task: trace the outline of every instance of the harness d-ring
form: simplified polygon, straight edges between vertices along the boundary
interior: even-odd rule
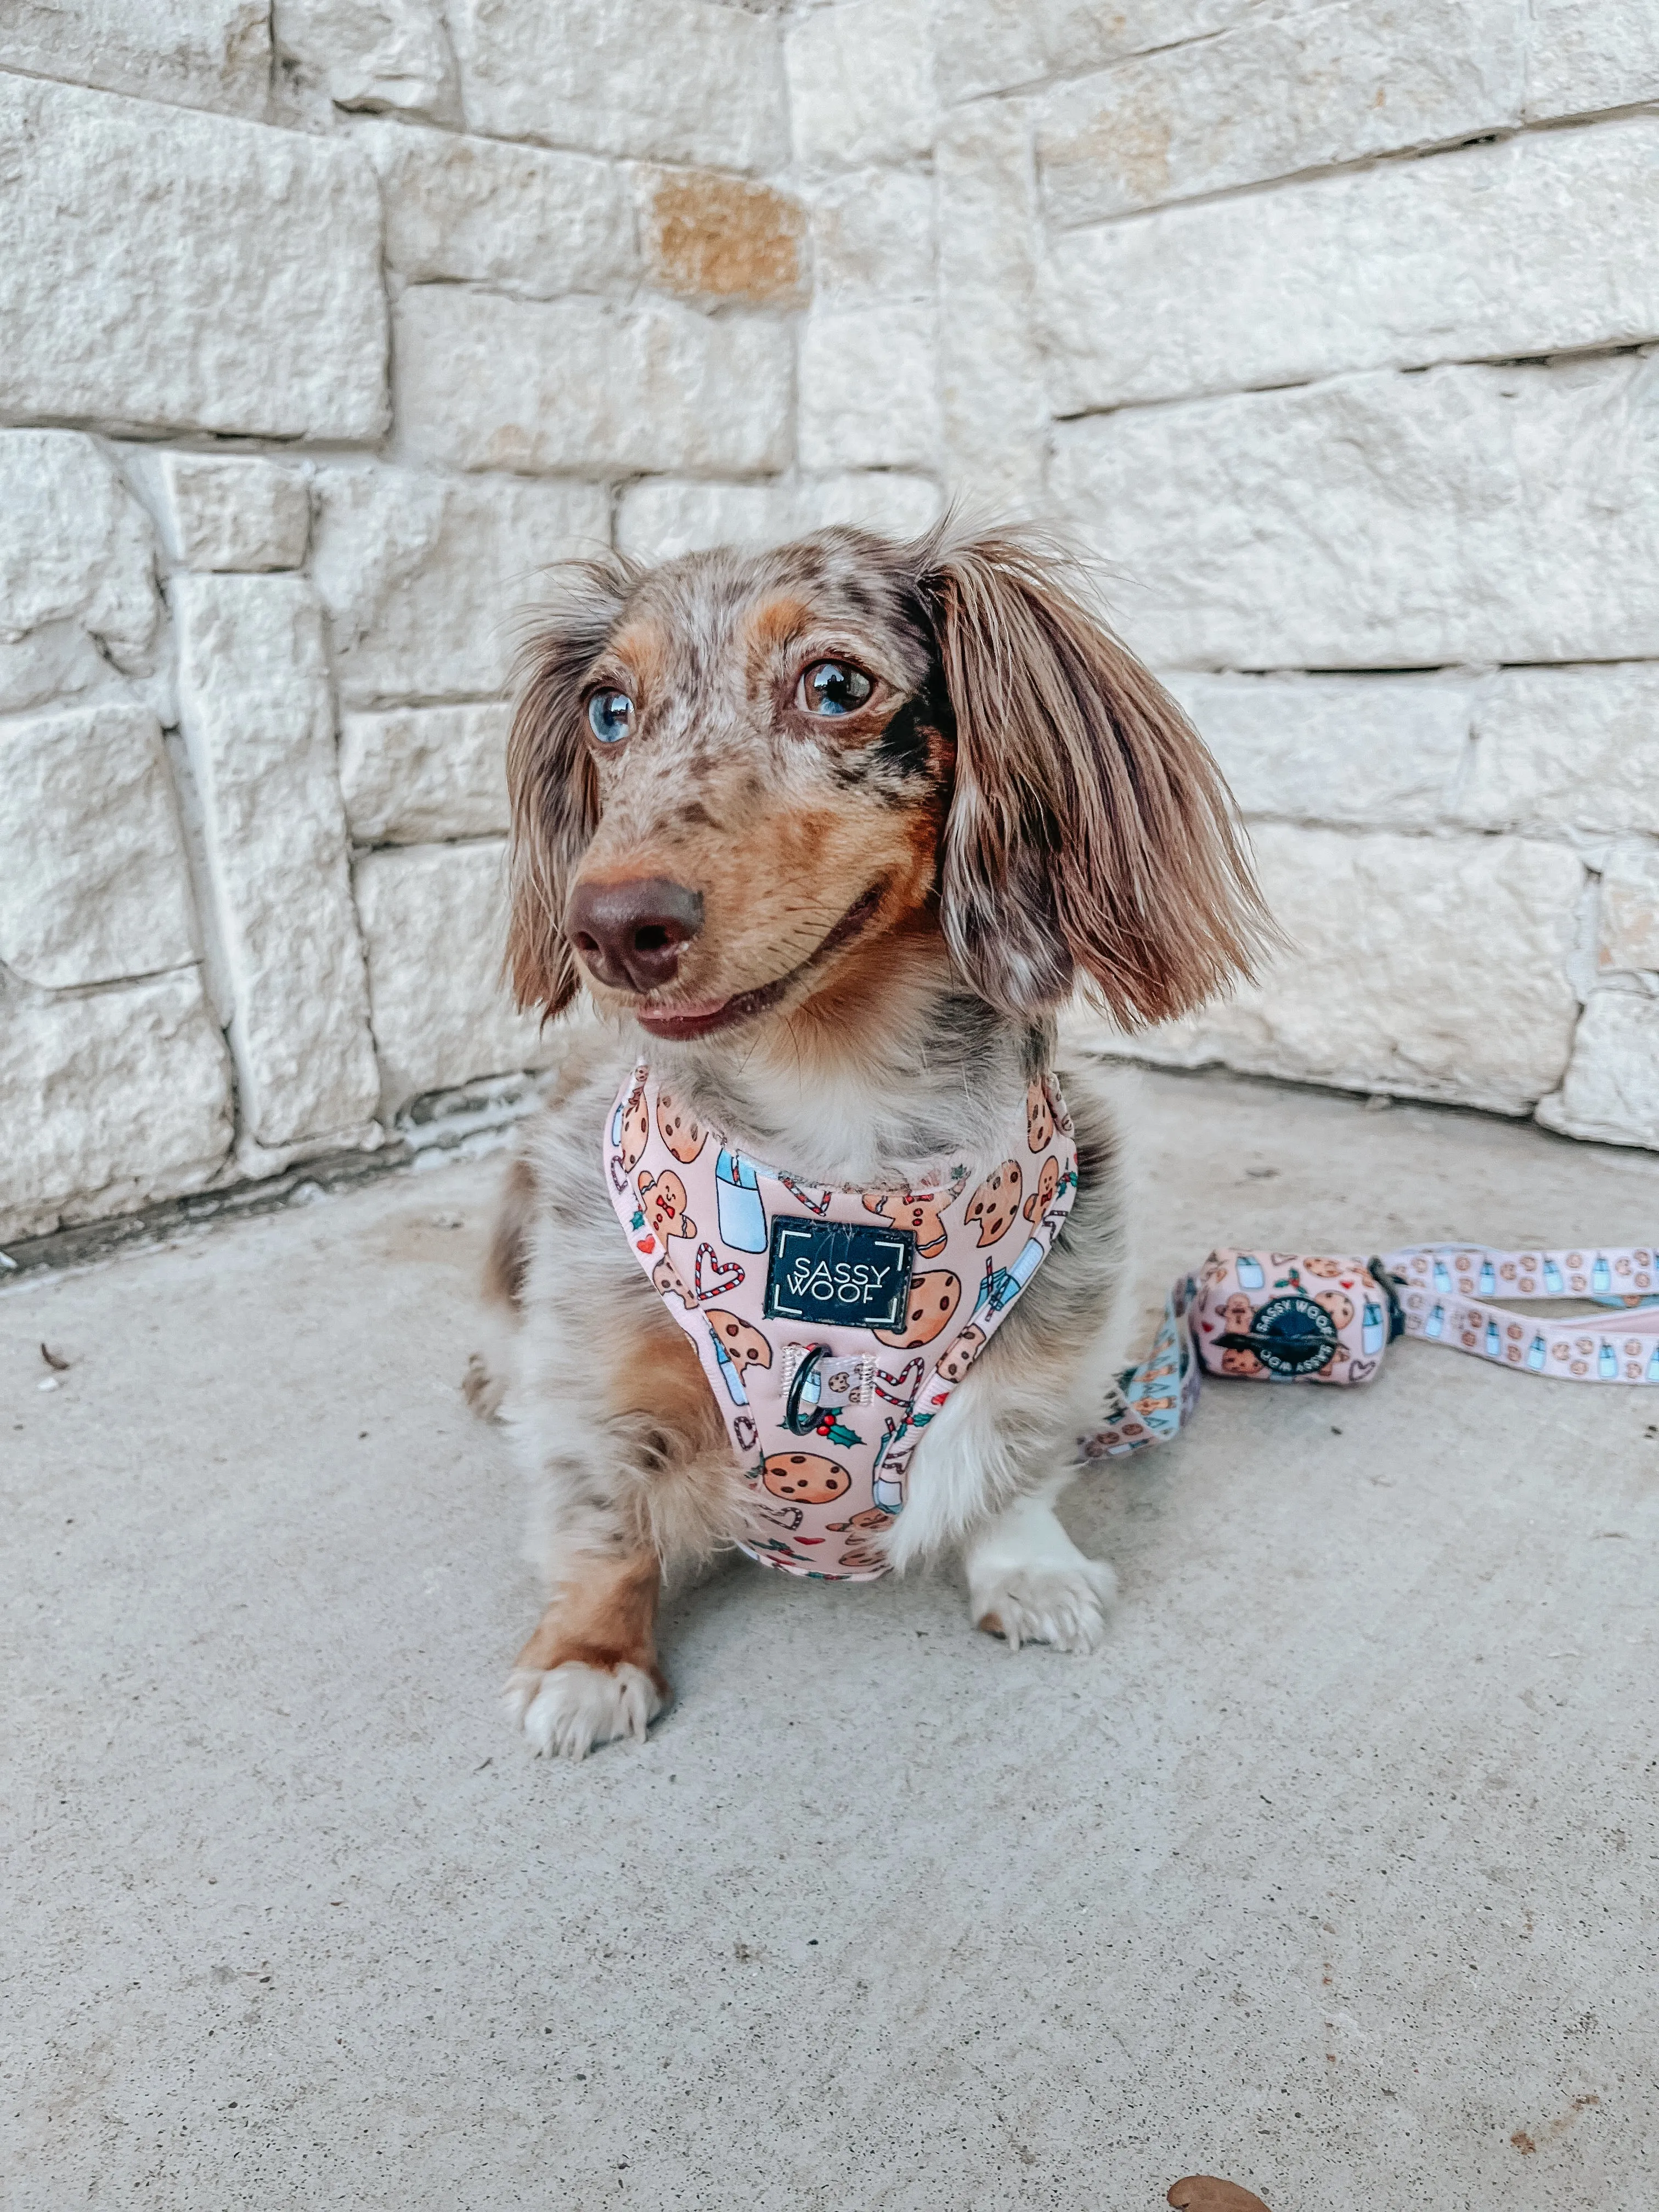
[[[825,1345],[814,1345],[805,1348],[793,1379],[785,1409],[784,1425],[790,1433],[804,1436],[814,1433],[817,1425],[817,1415],[810,1410],[805,1419],[801,1418],[800,1403],[805,1382],[818,1361],[830,1348]]]

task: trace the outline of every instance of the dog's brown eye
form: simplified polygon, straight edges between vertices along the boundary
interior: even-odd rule
[[[803,673],[798,690],[797,703],[807,712],[821,715],[841,715],[853,713],[870,698],[873,687],[871,678],[849,664],[827,660],[814,665]]]
[[[630,732],[634,714],[634,703],[628,695],[618,690],[599,690],[588,702],[587,716],[592,732],[601,744],[613,745],[621,742]]]

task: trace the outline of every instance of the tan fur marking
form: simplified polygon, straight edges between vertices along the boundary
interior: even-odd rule
[[[787,648],[812,624],[812,610],[804,600],[791,593],[766,599],[749,614],[746,623],[747,641],[751,653],[769,655]]]
[[[725,1426],[696,1352],[682,1328],[669,1320],[659,1304],[657,1310],[631,1340],[614,1346],[608,1367],[607,1400],[614,1414],[644,1414],[673,1437],[687,1455],[726,1443]]]
[[[666,684],[672,665],[672,643],[657,623],[647,617],[636,616],[623,622],[611,639],[605,663],[616,662],[635,678],[635,686],[629,688],[638,704],[656,696]]]
[[[517,1310],[520,1306],[528,1265],[527,1231],[536,1207],[537,1188],[534,1173],[526,1159],[519,1156],[509,1164],[486,1259],[483,1280],[484,1299]]]
[[[514,1664],[520,1671],[544,1672],[572,1661],[611,1672],[629,1663],[646,1673],[665,1696],[669,1685],[657,1662],[654,1630],[661,1584],[660,1565],[655,1555],[646,1551],[618,1561],[598,1557],[573,1563],[568,1579],[548,1606]]]

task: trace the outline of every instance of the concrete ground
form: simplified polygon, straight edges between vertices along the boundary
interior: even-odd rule
[[[1124,1588],[1109,1645],[1092,1661],[1005,1648],[970,1632],[952,1579],[826,1590],[738,1565],[672,1605],[664,1639],[679,1700],[644,1746],[615,1745],[579,1768],[532,1761],[496,1709],[500,1680],[535,1610],[507,1445],[462,1404],[473,1279],[499,1162],[400,1179],[0,1295],[10,1903],[2,1933],[4,2122],[15,2206],[433,2208],[1060,2208],[1153,2212],[1176,2177],[1202,2171],[1250,2185],[1275,2212],[1653,2206],[1659,2138],[1655,1607],[1659,1574],[1659,1392],[1574,1389],[1407,1343],[1365,1390],[1213,1385],[1182,1442],[1090,1477],[1067,1516]],[[1531,1127],[1218,1079],[1147,1078],[1146,1295],[1216,1242],[1363,1252],[1419,1237],[1635,1241],[1659,1225],[1659,1159],[1556,1141]]]

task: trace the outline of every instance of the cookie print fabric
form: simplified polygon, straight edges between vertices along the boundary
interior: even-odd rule
[[[1198,1358],[1211,1373],[1249,1379],[1358,1384],[1375,1375],[1391,1335],[1401,1333],[1397,1307],[1367,1262],[1353,1258],[1259,1251],[1212,1251],[1199,1273],[1192,1319]]]
[[[908,1468],[927,1429],[1041,1265],[1071,1209],[1077,1185],[1077,1152],[1070,1118],[1053,1079],[1030,1086],[1022,1125],[1008,1131],[1002,1159],[976,1174],[959,1162],[915,1190],[842,1188],[801,1182],[735,1150],[640,1066],[618,1093],[605,1137],[606,1187],[636,1258],[698,1353],[751,1493],[750,1556],[788,1572],[830,1579],[871,1579],[886,1571],[874,1540],[903,1506]]]
[[[1659,1255],[1649,1247],[1509,1249],[1467,1245],[1410,1249],[1390,1255],[1384,1264],[1399,1285],[1407,1333],[1517,1370],[1572,1382],[1659,1385]],[[1603,1311],[1552,1318],[1519,1316],[1486,1300],[1563,1300],[1586,1297]]]

